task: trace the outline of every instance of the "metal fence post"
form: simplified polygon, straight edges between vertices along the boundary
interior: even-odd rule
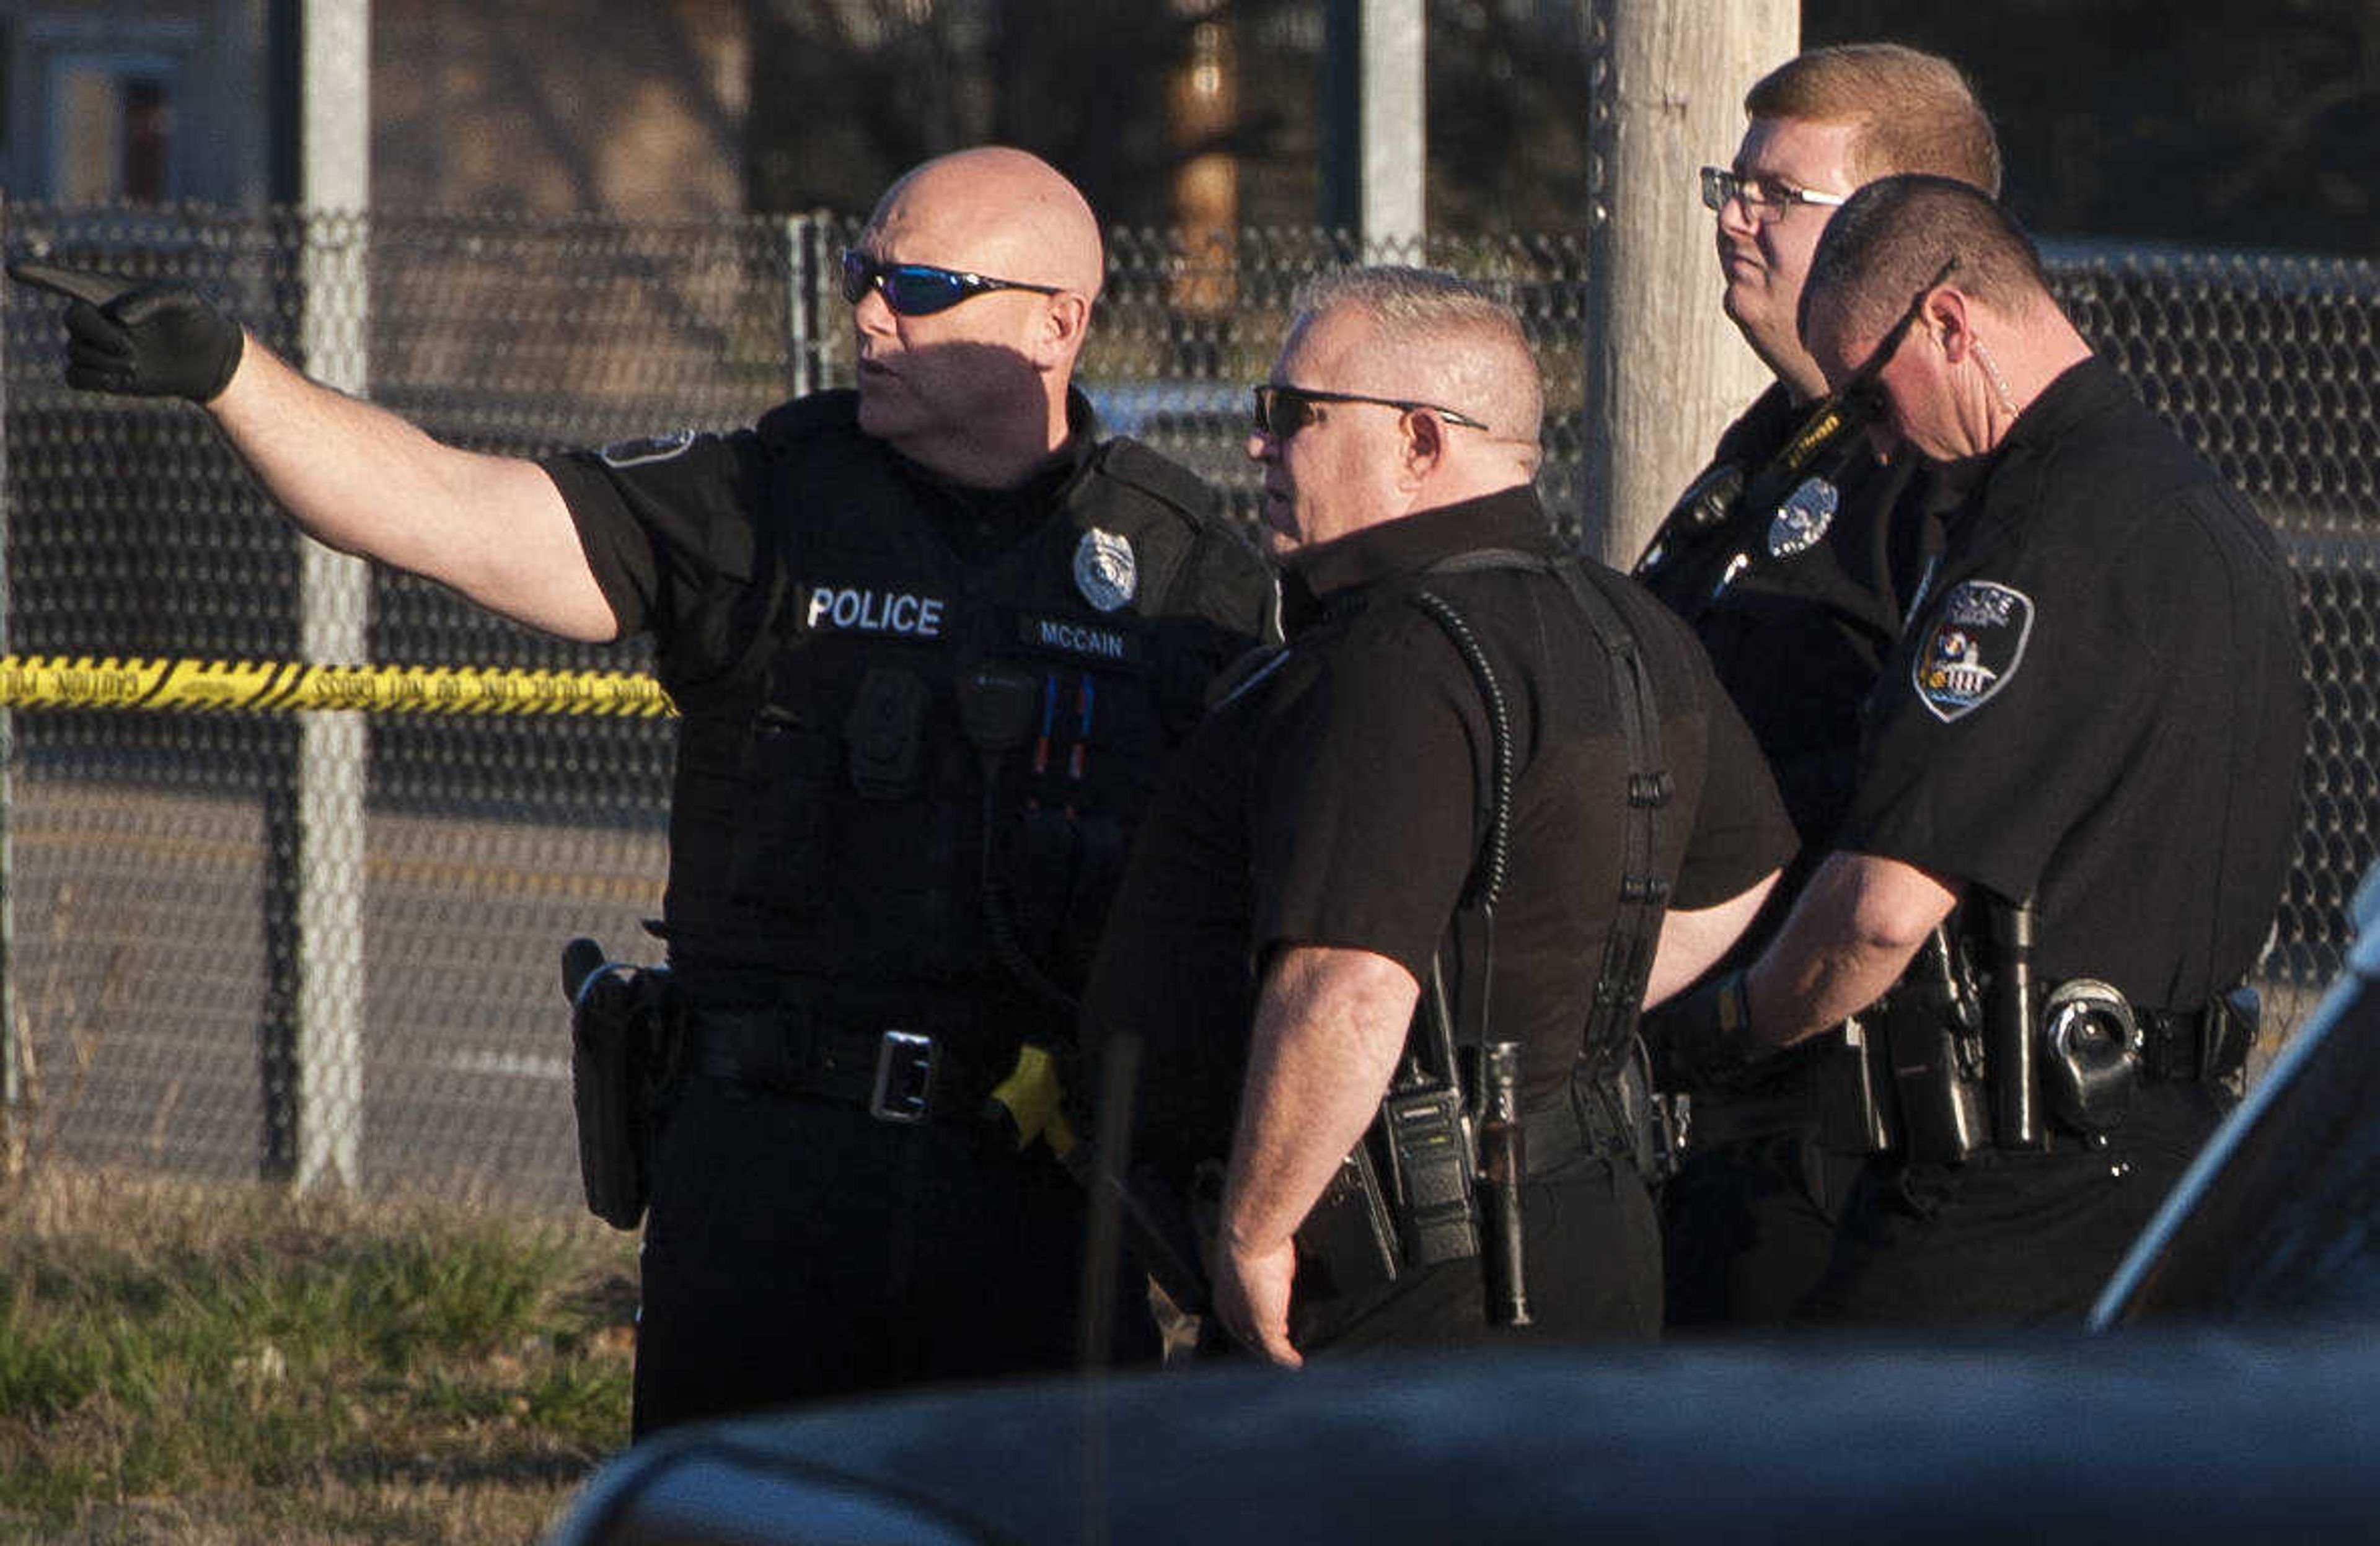
[[[1363,260],[1425,262],[1427,158],[1426,18],[1422,0],[1333,0],[1326,8],[1326,122],[1325,223],[1352,224]]]
[[[1362,240],[1367,260],[1425,261],[1427,157],[1426,19],[1422,0],[1364,0],[1361,30]]]
[[[818,385],[816,320],[819,314],[817,264],[814,259],[820,216],[797,214],[786,216],[783,227],[786,270],[787,380],[789,397],[799,398],[817,389]]]
[[[363,1118],[364,937],[366,724],[359,712],[306,714],[299,728],[298,772],[297,1060],[298,1139],[294,1181],[301,1190],[328,1180],[357,1184]],[[306,0],[302,34],[304,227],[302,350],[310,375],[336,390],[365,396],[369,387],[369,0]],[[359,664],[364,658],[370,581],[362,562],[301,537],[299,588],[301,649],[308,661]]]

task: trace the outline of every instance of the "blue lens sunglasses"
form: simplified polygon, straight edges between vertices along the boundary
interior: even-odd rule
[[[981,294],[1003,290],[1018,290],[1045,295],[1062,294],[1062,287],[1005,280],[925,264],[882,262],[860,251],[845,248],[841,254],[843,295],[847,302],[856,306],[872,287],[881,294],[891,310],[901,316],[923,316],[941,312]]]

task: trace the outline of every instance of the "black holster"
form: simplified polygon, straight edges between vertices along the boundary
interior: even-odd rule
[[[1405,1265],[1400,1226],[1366,1143],[1360,1142],[1349,1152],[1294,1235],[1301,1298],[1354,1309],[1399,1278]]]
[[[1937,927],[1920,951],[1919,960],[1870,1016],[1882,1032],[1889,1052],[1906,1154],[1914,1161],[1962,1161],[1993,1141],[1982,1068],[1982,1014],[1972,987],[1973,978],[1948,927]]]
[[[607,961],[585,971],[583,940],[565,950],[565,987],[572,989],[572,1084],[583,1193],[589,1212],[615,1228],[633,1231],[641,1222],[650,1193],[650,1161],[663,1093],[674,1073],[680,1039],[667,970]],[[581,967],[572,982],[574,962]]]
[[[1627,1051],[1614,1065],[1597,1073],[1582,1064],[1572,1080],[1573,1106],[1596,1152],[1609,1159],[1625,1160],[1649,1187],[1658,1187],[1674,1174],[1687,1146],[1687,1131],[1680,1117],[1676,1096],[1657,1093],[1646,1043],[1640,1037],[1632,1039]]]

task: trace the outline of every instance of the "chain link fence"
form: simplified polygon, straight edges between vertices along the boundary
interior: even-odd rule
[[[229,1178],[260,1174],[565,1207],[577,1198],[558,947],[587,933],[624,957],[658,955],[639,923],[659,912],[671,726],[661,719],[371,714],[347,753],[326,752],[287,715],[49,707],[6,715],[5,864],[7,1161],[135,1165]],[[852,340],[833,261],[856,223],[834,214],[676,224],[454,215],[246,216],[12,207],[6,253],[197,283],[317,375],[351,383],[449,441],[527,454],[674,429],[735,427],[793,393],[851,380]],[[2325,982],[2342,959],[2344,903],[2376,852],[2372,822],[2380,733],[2380,499],[2372,397],[2380,274],[2372,264],[2062,248],[2053,265],[2078,322],[2273,521],[2301,578],[2308,669],[2318,696],[2298,851],[2268,971],[2282,997]],[[7,536],[0,618],[14,655],[291,660],[345,629],[372,663],[586,671],[643,669],[642,646],[593,649],[526,633],[416,579],[376,570],[346,589],[310,581],[300,548],[201,416],[185,407],[90,397],[58,383],[57,304],[16,284],[0,303]],[[1112,233],[1110,284],[1079,378],[1108,422],[1186,461],[1253,512],[1245,384],[1269,368],[1299,281],[1356,255],[1330,233],[1264,230],[1206,244],[1155,231]],[[1574,525],[1580,495],[1585,234],[1449,243],[1401,254],[1502,283],[1532,331],[1549,387],[1544,494]]]

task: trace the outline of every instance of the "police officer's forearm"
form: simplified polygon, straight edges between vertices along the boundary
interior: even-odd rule
[[[1932,929],[1949,914],[1958,894],[1939,877],[1898,861],[1871,855],[1837,852],[1827,859],[1803,891],[1778,936],[1745,975],[1745,995],[1752,1030],[1764,1041],[1788,1045],[1867,1009],[1898,979]]]
[[[431,577],[502,615],[550,633],[585,640],[609,640],[619,632],[557,488],[536,464],[446,446],[391,412],[310,380],[250,336],[231,380],[205,407],[259,480],[302,530],[329,546]]]
[[[1375,1115],[1401,1052],[1419,986],[1403,966],[1362,950],[1298,947],[1281,951],[1268,972],[1256,1014],[1238,1121],[1226,1174],[1220,1221],[1225,1245],[1258,1251],[1275,1249],[1291,1238]]]
[[[1663,1002],[1700,976],[1723,956],[1756,916],[1781,873],[1774,869],[1749,888],[1712,907],[1694,910],[1670,909],[1665,914],[1645,995],[1645,1007],[1649,1009]]]

